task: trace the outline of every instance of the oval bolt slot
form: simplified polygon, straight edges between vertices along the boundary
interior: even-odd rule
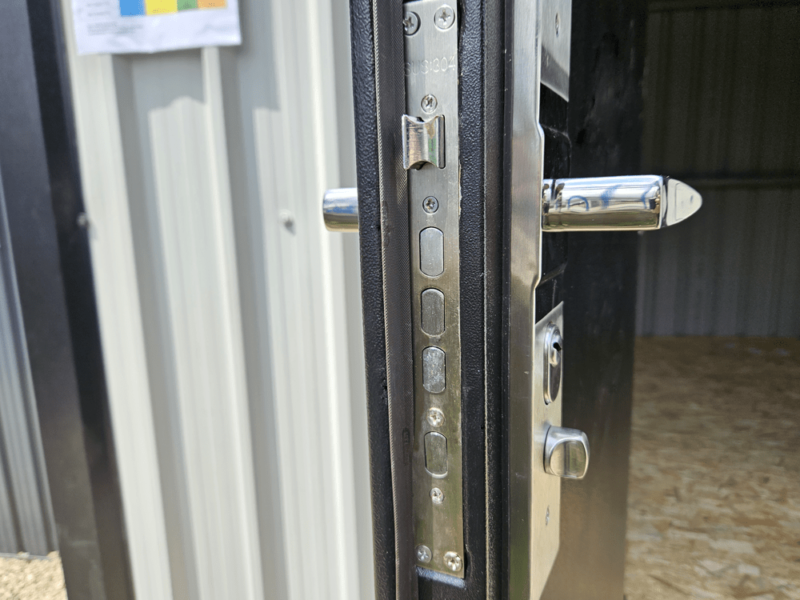
[[[426,275],[430,277],[436,277],[442,274],[444,270],[444,258],[443,231],[433,227],[429,227],[420,231],[420,270]]]
[[[424,349],[422,353],[423,369],[423,386],[425,390],[431,393],[436,394],[444,392],[446,385],[446,357],[445,353],[442,349],[435,347],[429,347]]]
[[[432,475],[438,477],[444,477],[447,473],[447,441],[445,436],[437,432],[430,432],[425,435],[425,461],[427,471]]]
[[[437,336],[443,334],[445,329],[445,300],[444,295],[441,291],[434,289],[425,289],[421,295],[421,325],[424,332],[432,336]]]

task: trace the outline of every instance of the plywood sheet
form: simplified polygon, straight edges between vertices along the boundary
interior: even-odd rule
[[[800,599],[800,341],[782,338],[639,338],[636,355],[625,590],[627,600],[665,600],[699,598],[779,600]]]

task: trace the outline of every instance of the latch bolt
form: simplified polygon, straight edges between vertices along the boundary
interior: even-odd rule
[[[445,119],[443,115],[438,115],[426,120],[411,116],[402,115],[403,164],[406,170],[414,168],[421,168],[424,164],[429,163],[441,169],[445,168]]]

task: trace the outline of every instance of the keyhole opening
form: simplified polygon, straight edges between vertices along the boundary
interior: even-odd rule
[[[555,342],[554,344],[553,342],[553,347],[557,352],[561,352],[562,350],[561,344],[559,342]]]

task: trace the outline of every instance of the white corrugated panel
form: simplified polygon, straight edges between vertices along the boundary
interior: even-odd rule
[[[366,419],[356,240],[323,230],[320,195],[327,188],[354,183],[353,166],[338,159],[353,153],[349,79],[347,2],[259,0],[241,1],[243,47],[142,55],[76,57],[68,0],[63,0],[84,192],[88,215],[104,352],[136,597],[157,599],[365,598],[371,596],[371,530],[366,463]]]

